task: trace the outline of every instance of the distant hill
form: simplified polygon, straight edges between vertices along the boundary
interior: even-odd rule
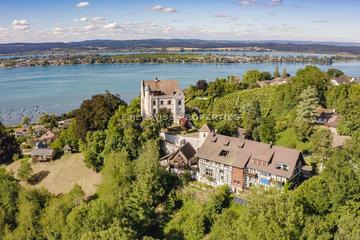
[[[233,41],[211,40],[187,39],[147,39],[145,40],[90,40],[78,42],[73,42],[29,43],[16,43],[0,44],[0,54],[11,54],[35,52],[70,50],[134,50],[156,48],[166,48],[170,47],[191,48],[235,48],[254,47],[274,50],[275,51],[313,52],[314,53],[339,53],[360,54],[360,43],[342,43],[320,42],[303,42],[299,41],[295,42],[281,41]]]

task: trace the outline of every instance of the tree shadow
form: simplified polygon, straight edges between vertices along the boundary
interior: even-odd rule
[[[50,172],[48,171],[43,170],[39,172],[31,176],[32,177],[28,180],[29,184],[34,185],[35,185],[39,183],[48,176]]]

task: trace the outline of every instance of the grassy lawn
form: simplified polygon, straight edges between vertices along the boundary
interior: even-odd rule
[[[50,192],[55,194],[66,193],[70,191],[73,187],[76,184],[80,185],[87,196],[94,194],[98,185],[101,183],[101,175],[86,167],[83,161],[83,155],[79,153],[61,156],[63,157],[58,160],[49,162],[41,162],[33,164],[32,165],[33,172],[39,176],[39,181],[35,183],[30,184],[26,182],[21,182],[21,185],[32,188],[38,188],[45,187]],[[15,173],[15,178],[18,169],[20,165],[20,161],[15,161],[15,162],[7,166],[6,169]]]
[[[213,191],[214,188],[213,187],[200,182],[194,181],[192,181],[186,186],[182,189],[182,194],[190,196],[202,202],[206,202]]]

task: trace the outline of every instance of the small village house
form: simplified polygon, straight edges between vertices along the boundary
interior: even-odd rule
[[[46,133],[41,136],[38,140],[39,141],[47,143],[49,143],[54,140],[55,140],[56,136],[51,130],[48,130]]]
[[[53,149],[47,148],[34,148],[31,152],[31,156],[34,162],[35,161],[41,161],[39,162],[50,161],[54,159],[54,157],[55,153]]]
[[[276,85],[280,85],[288,83],[288,82],[290,78],[279,78],[281,77],[270,80],[265,80],[257,82],[257,85],[260,87],[272,86]]]
[[[349,84],[351,83],[351,79],[350,81],[346,76],[342,76],[340,77],[336,77],[331,79],[330,82],[332,85],[337,86],[345,84]]]
[[[13,130],[15,131],[15,136],[18,137],[24,137],[28,135],[29,133],[29,127],[25,126],[24,127],[20,127]]]
[[[69,128],[67,127],[71,124],[72,120],[73,119],[66,119],[64,120],[58,121],[57,123],[59,127],[59,128],[64,129]]]
[[[174,152],[167,155],[161,159],[161,164],[169,168],[170,171],[175,173],[178,174],[182,174],[186,172],[186,171],[190,172],[193,178],[195,178],[197,170],[197,162],[194,156],[196,152],[195,150],[190,143],[187,143],[182,146],[176,150]]]

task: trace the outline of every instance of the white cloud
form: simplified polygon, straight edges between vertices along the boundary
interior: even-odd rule
[[[88,18],[84,17],[82,17],[78,20],[81,22],[87,22],[88,20]]]
[[[256,4],[256,0],[240,0],[240,2],[239,3],[244,6],[247,6],[251,5]]]
[[[23,19],[21,20],[13,20],[12,25],[13,29],[18,30],[28,30],[30,28],[30,24],[26,21],[28,20]]]
[[[230,18],[231,16],[227,14],[223,13],[216,13],[218,14],[214,14],[213,17],[218,18]]]
[[[278,6],[283,4],[283,0],[269,0],[265,1],[249,0],[239,0],[239,4],[243,6],[251,6],[255,5],[258,6],[269,7]]]
[[[9,30],[10,29],[6,28],[0,27],[0,32],[5,32]]]
[[[52,29],[52,33],[55,35],[60,35],[64,33],[64,29],[60,27],[55,27]]]
[[[281,5],[283,2],[283,0],[272,0],[271,5],[276,6],[277,5]]]
[[[165,7],[161,5],[155,5],[150,8],[152,9],[150,10],[159,12],[164,13],[173,13],[177,11],[175,8]]]
[[[110,23],[104,26],[105,29],[113,30],[114,29],[118,29],[122,27],[118,24],[119,23],[113,22],[111,23]]]
[[[80,8],[84,8],[90,6],[90,3],[88,2],[79,2],[79,3],[75,5],[75,7]]]
[[[90,20],[96,21],[100,21],[105,20],[103,18],[99,17],[95,17]]]
[[[94,24],[101,24],[108,23],[109,21],[101,17],[94,17],[88,20],[90,21],[90,22]]]
[[[98,26],[90,24],[90,25],[85,26],[83,29],[86,31],[92,31],[97,29],[98,27]]]
[[[8,32],[10,30],[7,28],[0,27],[0,37],[4,37]]]

